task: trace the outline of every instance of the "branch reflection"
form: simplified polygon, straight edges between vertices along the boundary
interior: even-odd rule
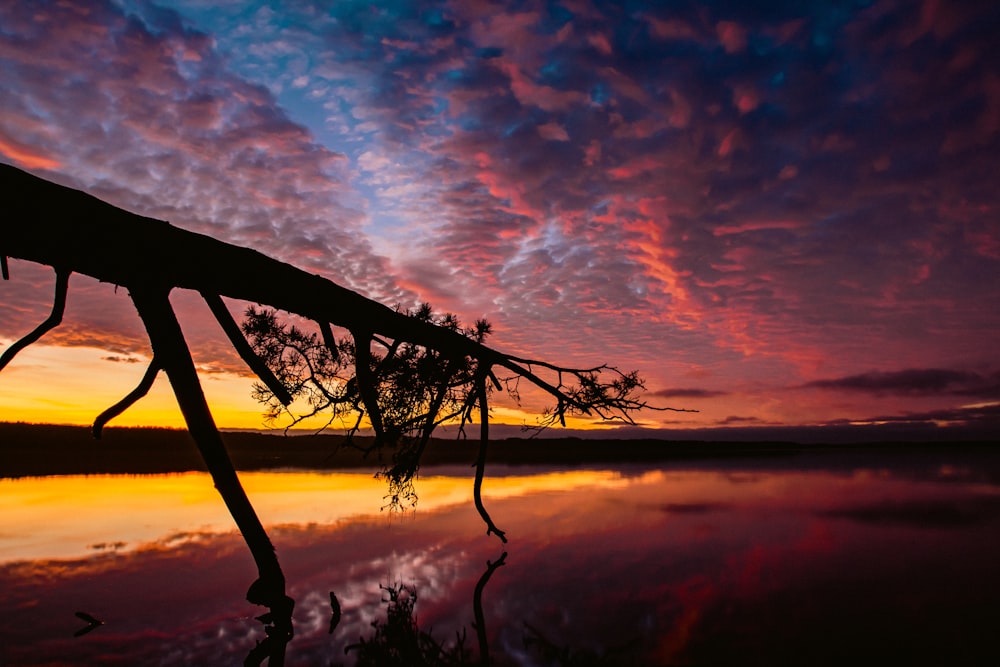
[[[396,666],[429,667],[491,665],[483,605],[483,591],[495,571],[506,563],[507,554],[506,550],[496,561],[487,561],[486,569],[477,582],[473,594],[474,629],[476,633],[479,647],[478,657],[466,644],[467,635],[465,628],[457,632],[454,641],[449,643],[435,639],[429,630],[423,630],[418,625],[414,612],[418,596],[416,587],[402,583],[380,586],[387,596],[382,601],[387,604],[385,621],[377,620],[372,623],[374,634],[346,647],[344,653],[355,653],[357,667]],[[331,629],[339,613],[339,602],[332,607]],[[335,596],[331,592],[331,603],[335,602]]]
[[[509,655],[491,656],[483,602],[485,588],[495,571],[506,564],[508,555],[505,550],[496,561],[487,561],[486,568],[474,587],[472,603],[474,618],[473,627],[478,641],[478,652],[468,647],[466,627],[456,632],[451,642],[436,639],[430,630],[420,628],[415,610],[419,595],[415,586],[404,584],[380,585],[386,610],[385,618],[372,621],[373,634],[345,648],[345,654],[353,654],[356,667],[481,667],[511,664],[516,656]],[[637,664],[632,646],[625,646],[602,653],[562,646],[550,640],[538,629],[524,620],[523,651],[531,656],[531,664],[564,667],[627,665]],[[334,615],[339,621],[339,602],[333,607]]]

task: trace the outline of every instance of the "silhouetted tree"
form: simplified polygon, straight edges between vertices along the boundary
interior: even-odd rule
[[[471,357],[449,358],[437,350],[401,341],[390,342],[378,336],[373,337],[374,349],[368,352],[368,369],[374,397],[373,411],[381,423],[382,433],[367,447],[356,446],[353,437],[361,426],[366,412],[356,369],[358,363],[356,344],[348,337],[334,342],[281,321],[274,310],[249,307],[242,327],[254,351],[267,365],[291,397],[301,400],[306,409],[296,415],[265,383],[254,383],[253,396],[268,407],[265,416],[271,423],[283,415],[289,415],[288,428],[323,413],[328,426],[336,421],[347,425],[348,443],[369,452],[391,450],[391,459],[383,462],[381,475],[388,479],[390,504],[394,506],[416,499],[412,483],[422,455],[435,428],[444,421],[467,418],[475,399],[474,393],[477,365]],[[424,322],[430,322],[481,343],[490,332],[490,325],[483,319],[472,328],[464,329],[453,315],[436,318],[428,304],[406,314]]]
[[[390,505],[416,501],[413,480],[435,427],[450,421],[457,422],[463,435],[466,424],[479,421],[484,431],[488,422],[488,400],[494,390],[502,388],[517,401],[518,375],[500,378],[478,358],[468,355],[449,355],[440,350],[399,339],[390,340],[376,335],[360,349],[352,338],[334,339],[332,330],[311,333],[282,319],[274,309],[248,307],[242,327],[256,356],[264,362],[286,394],[304,405],[302,412],[292,412],[288,400],[262,381],[254,384],[253,398],[266,405],[265,417],[272,422],[287,415],[287,428],[323,414],[326,427],[336,422],[346,425],[349,445],[367,415],[376,434],[372,443],[361,449],[378,452],[382,466],[380,475],[388,480]],[[604,418],[631,420],[631,413],[647,405],[637,396],[643,385],[637,373],[623,373],[607,365],[590,369],[572,369],[517,358],[534,375],[533,366],[540,366],[556,376],[557,407],[543,415],[536,429],[564,420],[568,413],[595,413]],[[417,321],[432,324],[482,345],[491,332],[490,324],[483,319],[465,328],[454,314],[436,315],[427,303],[403,314]],[[492,523],[481,504],[482,468],[486,460],[484,450],[477,466],[476,503],[491,532],[504,536]],[[602,374],[611,375],[611,381],[602,380]],[[367,384],[371,400],[364,397]],[[382,458],[383,450],[392,454]]]
[[[579,370],[507,355],[482,343],[490,329],[484,322],[466,331],[453,318],[436,319],[424,307],[415,313],[398,312],[319,276],[258,253],[117,208],[85,193],[37,177],[9,165],[0,165],[0,183],[5,193],[0,252],[3,279],[9,278],[8,256],[51,266],[57,272],[54,305],[46,320],[0,354],[0,371],[19,351],[61,323],[70,275],[74,272],[126,288],[148,334],[154,356],[135,390],[95,419],[94,432],[145,395],[160,370],[166,372],[183,415],[216,486],[251,550],[260,575],[247,593],[250,601],[271,607],[276,633],[290,633],[291,599],[285,595],[285,581],[271,543],[238,478],[207,403],[185,339],[168,297],[175,287],[199,291],[237,352],[261,381],[260,397],[289,405],[293,391],[306,394],[316,409],[364,411],[375,433],[376,446],[398,442],[402,434],[417,434],[413,445],[401,448],[394,475],[405,483],[419,461],[425,434],[458,408],[462,422],[479,421],[481,437],[473,499],[490,532],[506,539],[483,507],[480,494],[489,424],[489,386],[517,391],[517,382],[528,381],[556,400],[544,421],[564,423],[566,414],[576,413],[631,422],[633,413],[647,405],[636,393],[643,388],[639,376],[604,366]],[[222,296],[260,305],[264,310],[252,311],[247,324],[250,344],[222,301]],[[317,323],[320,339],[278,323],[274,312],[280,310]],[[332,326],[348,331],[349,338],[336,341]],[[303,349],[299,357],[286,352],[296,345]]]

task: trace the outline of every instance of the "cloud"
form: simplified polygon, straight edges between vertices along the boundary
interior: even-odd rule
[[[143,4],[126,12],[108,4],[4,8],[0,58],[14,94],[0,99],[0,136],[9,160],[51,159],[63,179],[129,208],[262,250],[391,303],[428,300],[469,320],[486,315],[496,323],[498,345],[588,363],[606,358],[643,371],[654,386],[673,387],[668,362],[711,367],[733,387],[762,382],[775,390],[845,368],[884,368],[889,347],[896,368],[997,368],[1000,358],[985,344],[1000,327],[1000,312],[982,306],[1000,300],[998,193],[988,182],[1000,144],[1000,93],[989,32],[972,28],[995,20],[986,4],[920,5],[888,0],[875,5],[680,3],[627,13],[614,3],[523,3],[515,9],[484,2],[386,3],[362,12],[348,2],[320,11],[307,2],[260,9],[180,2],[174,11]],[[981,385],[952,378],[943,393],[991,396],[985,376]],[[932,398],[934,391],[900,386],[879,389],[886,396]],[[869,397],[877,390],[845,387],[843,396]],[[800,408],[783,406],[785,420]]]
[[[763,424],[767,422],[757,417],[751,416],[729,416],[718,422],[718,424],[724,426],[746,424]]]
[[[62,4],[41,6],[7,5],[0,12],[6,30],[0,38],[0,58],[7,82],[19,93],[0,97],[0,154],[23,167],[52,171],[45,176],[88,192],[121,207],[234,243],[250,246],[390,303],[413,298],[395,282],[385,260],[373,251],[361,228],[365,218],[361,201],[348,184],[344,156],[317,143],[308,129],[290,120],[270,91],[230,72],[210,36],[189,28],[176,12],[147,7],[142,16],[124,11],[112,3]],[[145,334],[125,292],[74,276],[63,325],[46,336],[45,344],[95,346],[115,353],[114,357],[149,354]],[[46,315],[52,299],[50,271],[13,264],[13,283],[5,286],[0,331],[12,338],[22,335]],[[203,309],[174,305],[201,325],[187,328],[195,356],[202,370],[246,373]]]
[[[28,169],[45,170],[57,169],[61,166],[60,162],[41,153],[28,146],[24,146],[15,140],[4,136],[0,132],[0,155]]]
[[[899,414],[886,414],[854,420],[851,423],[866,424],[910,424],[929,423],[947,425],[961,425],[1000,428],[1000,403],[991,402],[986,404],[912,412],[906,412]],[[829,423],[833,425],[841,424],[844,420],[838,420]]]
[[[142,360],[134,357],[127,357],[115,355],[101,357],[102,360],[117,363],[134,364],[143,362]]]
[[[716,32],[719,40],[726,52],[730,54],[738,53],[744,50],[747,44],[747,38],[746,29],[738,23],[731,21],[720,21],[716,26]]]
[[[669,388],[651,392],[652,396],[667,398],[714,398],[729,395],[727,391],[693,388]]]
[[[1000,372],[987,376],[969,372],[945,369],[906,369],[906,370],[887,372],[873,372],[831,379],[816,380],[803,385],[808,388],[812,388],[881,394],[917,395],[946,394],[985,397],[1000,397]]]
[[[872,39],[881,24],[894,36],[923,24],[906,6],[888,3],[881,20],[874,12],[843,13],[825,5],[770,9],[679,6],[626,18],[606,5],[573,5],[566,13],[532,2],[514,12],[457,2],[427,13],[418,7],[386,7],[377,12],[316,15],[324,36],[300,35],[316,62],[309,81],[331,86],[324,95],[334,123],[357,138],[378,135],[378,155],[395,166],[372,176],[400,187],[381,187],[376,205],[399,219],[407,256],[401,282],[436,301],[439,293],[473,313],[533,328],[541,321],[592,320],[596,345],[612,344],[603,331],[622,327],[617,313],[646,313],[673,322],[669,335],[697,329],[711,347],[797,359],[828,354],[874,320],[889,334],[934,326],[926,300],[962,302],[963,256],[989,257],[989,242],[957,240],[935,210],[914,210],[903,193],[923,183],[946,183],[940,198],[959,201],[962,165],[990,160],[987,144],[966,143],[965,163],[936,163],[939,140],[899,113],[898,99],[915,93],[895,86],[898,80],[925,92],[928,112],[943,119],[966,98],[976,108],[982,90],[913,76],[917,65],[909,46]],[[265,79],[291,82],[275,63],[246,51],[247,66],[275,72]],[[970,211],[966,233],[989,239],[987,213]],[[984,66],[970,55],[967,78],[976,81]],[[302,23],[290,15],[271,17],[268,27]],[[963,47],[981,55],[987,44],[974,39]],[[609,48],[595,46],[595,34],[605,35]],[[940,249],[929,258],[922,246]],[[449,275],[447,286],[431,277]],[[992,201],[984,190],[976,201]]]
[[[64,179],[120,206],[230,241],[249,245],[302,266],[319,269],[345,283],[369,292],[398,296],[382,263],[358,231],[364,218],[343,171],[344,157],[315,142],[307,129],[291,121],[268,91],[230,73],[209,36],[186,28],[175,12],[152,10],[142,17],[122,12],[112,4],[95,4],[85,13],[69,3],[36,8],[9,7],[3,20],[19,38],[0,38],[0,53],[17,96],[4,96],[0,135],[15,135],[37,155],[46,155],[45,169],[59,165]]]

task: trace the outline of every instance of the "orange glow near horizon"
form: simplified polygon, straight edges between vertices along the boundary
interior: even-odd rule
[[[108,361],[109,352],[97,348],[51,346],[35,344],[20,352],[0,376],[0,421],[89,426],[99,414],[132,390],[144,371],[144,363],[125,364]],[[216,423],[222,429],[256,429],[283,428],[288,422],[287,417],[274,424],[264,423],[263,406],[251,398],[252,378],[229,373],[201,373],[202,386]],[[149,394],[111,422],[109,426],[187,428],[165,375],[161,373]],[[537,424],[538,414],[513,405],[496,405],[491,408],[491,425]],[[588,417],[566,416],[566,426],[571,429],[590,430],[609,428]],[[320,416],[300,423],[296,428],[306,430],[319,429],[326,424],[328,417]],[[4,349],[11,341],[0,341]],[[333,423],[333,429],[340,428],[340,423]]]
[[[203,535],[235,532],[237,528],[207,473],[195,472],[179,474],[147,475],[80,475],[0,480],[0,512],[5,518],[5,530],[0,536],[0,563],[25,559],[78,557],[105,549],[132,550],[151,544],[172,544],[199,539]],[[386,482],[374,478],[371,471],[355,472],[243,472],[238,476],[267,528],[304,523],[331,525],[380,515],[385,502]],[[570,489],[620,488],[635,483],[613,471],[570,471],[491,477],[483,491],[486,498],[495,500]],[[421,476],[417,483],[420,495],[419,512],[423,515],[451,506],[472,505],[472,472],[465,476],[433,475]],[[386,512],[387,522],[400,514]],[[87,516],[89,521],[81,522],[79,516]]]
[[[25,147],[18,147],[11,142],[7,141],[0,137],[0,154],[13,160],[30,169],[40,169],[51,170],[60,168],[63,164],[58,161],[36,153]]]
[[[144,370],[144,364],[124,364],[107,361],[108,351],[85,347],[60,347],[35,344],[20,352],[0,376],[0,420],[39,423],[90,425],[101,412],[118,401],[134,388]],[[250,396],[252,379],[226,373],[202,374],[202,384],[217,424],[222,428],[263,428],[262,408]],[[146,426],[184,428],[185,424],[165,375],[161,373],[149,394],[111,422],[110,426]]]

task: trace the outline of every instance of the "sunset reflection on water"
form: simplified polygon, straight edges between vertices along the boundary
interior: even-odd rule
[[[491,651],[498,664],[548,664],[539,656],[537,637],[578,656],[603,656],[607,664],[840,664],[878,658],[921,664],[975,664],[1000,655],[991,644],[993,609],[1000,587],[995,561],[1000,554],[1000,491],[994,474],[964,462],[904,466],[891,462],[878,466],[624,467],[566,472],[494,467],[483,490],[491,515],[510,537],[507,562],[492,578],[482,597]],[[260,638],[256,607],[243,601],[254,567],[207,475],[180,475],[43,478],[0,481],[0,586],[15,621],[0,631],[1,664],[238,664]],[[486,532],[471,503],[471,478],[468,469],[429,469],[419,481],[417,510],[401,515],[381,511],[386,487],[366,473],[244,473],[240,475],[275,544],[295,603],[296,638],[288,645],[287,664],[352,663],[343,648],[372,633],[371,622],[385,613],[380,585],[400,583],[416,587],[418,623],[444,642],[472,624],[472,591],[488,560],[498,559],[502,546]],[[73,638],[79,609],[107,622],[86,636]],[[335,591],[345,614],[335,634],[328,635],[329,591]]]
[[[175,542],[183,536],[234,532],[235,527],[207,472],[155,475],[83,475],[0,480],[0,513],[5,527],[0,536],[0,563],[15,560],[78,557],[103,548],[134,549],[152,543]],[[246,472],[239,475],[265,526],[326,525],[384,513],[386,485],[369,473],[296,471],[292,472]],[[565,471],[543,474],[509,475],[492,478],[485,496],[496,499],[557,490],[618,487],[628,484],[619,473],[608,471]],[[419,508],[422,513],[472,501],[471,475],[429,474],[419,479]],[[397,518],[406,518],[416,507],[387,513]]]

